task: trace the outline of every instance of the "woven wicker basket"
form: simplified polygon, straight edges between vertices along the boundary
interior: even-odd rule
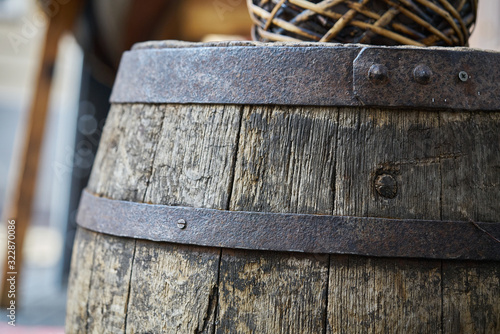
[[[254,22],[253,39],[263,41],[310,41],[385,45],[448,46],[463,46],[467,44],[471,29],[476,17],[478,0],[322,0],[247,0],[250,14]]]

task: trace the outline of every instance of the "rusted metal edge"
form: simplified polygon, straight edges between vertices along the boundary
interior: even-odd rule
[[[408,220],[362,217],[246,212],[146,204],[100,198],[84,190],[76,220],[80,226],[98,232],[117,236],[166,242],[215,247],[293,252],[351,254],[380,257],[391,257],[445,259],[500,260],[500,244],[495,238],[500,239],[500,223],[477,223],[442,221]]]
[[[182,47],[138,48],[124,53],[111,98],[111,103],[173,103],[295,105],[336,106],[378,106],[400,108],[447,109],[464,110],[500,110],[500,53],[462,48],[385,47],[335,44],[331,46],[304,44],[258,44],[254,45],[210,44],[205,47],[196,44],[192,48],[183,43]],[[372,66],[383,70],[384,78],[373,76]]]

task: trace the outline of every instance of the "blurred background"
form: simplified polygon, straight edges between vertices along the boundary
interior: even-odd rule
[[[128,0],[91,0],[85,2],[82,12],[71,24],[72,33],[66,33],[59,39],[57,56],[51,69],[52,79],[45,130],[42,147],[31,221],[26,234],[22,275],[18,285],[16,329],[8,326],[5,308],[0,309],[0,333],[63,333],[67,277],[75,224],[74,218],[81,188],[87,182],[92,162],[109,105],[108,100],[121,53],[137,41],[161,39],[178,39],[192,41],[232,39],[249,39],[251,23],[244,0],[150,0],[146,1]],[[35,0],[0,0],[0,204],[0,214],[4,218],[15,187],[26,134],[27,122],[42,56],[48,21]],[[483,49],[500,50],[500,0],[480,0],[477,25],[470,41],[470,46]],[[42,1],[48,14],[54,19],[64,15],[64,10],[80,0]],[[0,263],[6,258],[6,228],[4,220],[0,224]]]
[[[5,307],[0,308],[0,333],[64,333],[66,287],[75,228],[75,215],[81,189],[87,182],[100,135],[109,106],[108,99],[122,52],[129,49],[134,43],[147,40],[174,39],[193,41],[231,39],[249,39],[251,23],[244,0],[141,0],[0,0],[0,205],[0,214],[4,220],[9,216],[19,176],[30,111],[32,107],[41,62],[45,55],[42,79],[52,81],[48,103],[46,122],[30,224],[24,242],[22,268],[18,276],[16,327],[8,326]],[[2,220],[0,228],[0,264],[6,257],[6,223]],[[46,17],[50,17],[55,27],[68,26],[71,31],[58,38]],[[46,50],[55,46],[44,46],[46,40],[58,39],[57,52]],[[80,12],[74,20],[70,19],[76,9]]]

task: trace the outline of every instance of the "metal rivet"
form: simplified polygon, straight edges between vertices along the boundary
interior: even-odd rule
[[[459,79],[463,82],[466,82],[467,81],[469,77],[467,72],[463,71],[460,71],[458,77],[459,75]]]
[[[368,77],[371,82],[377,85],[379,85],[387,83],[389,79],[388,72],[388,68],[383,65],[379,64],[375,64],[370,67],[368,74]]]
[[[177,222],[177,227],[180,229],[184,229],[186,227],[186,223],[184,219],[179,219]]]
[[[432,75],[433,73],[431,69],[428,66],[424,65],[419,65],[414,69],[413,74],[415,81],[421,84],[425,85],[429,83]]]
[[[398,188],[397,183],[393,176],[389,174],[380,174],[382,175],[377,175],[374,181],[374,185],[377,192],[380,196],[387,198],[393,198],[396,196]]]

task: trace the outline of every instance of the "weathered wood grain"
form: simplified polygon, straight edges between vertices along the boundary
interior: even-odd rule
[[[138,241],[134,261],[127,321],[127,333],[213,333],[215,310],[217,303],[218,289],[217,282],[219,266],[220,250],[212,248],[205,248],[144,241]]]
[[[332,256],[330,266],[329,325],[328,331],[332,333],[439,333],[441,326],[441,282],[440,261],[405,260],[378,258],[367,258],[356,256]]]
[[[174,105],[115,105],[111,110],[89,185],[91,191],[110,198],[151,203],[249,211],[331,214],[401,218],[498,221],[500,192],[500,114],[363,108],[342,108]],[[68,304],[67,332],[239,333],[495,333],[500,331],[500,267],[497,262],[443,261],[373,258],[356,256],[324,255],[216,249],[118,238],[82,230],[78,233],[71,280],[71,300]],[[384,173],[397,181],[397,192],[394,198],[384,197],[375,190],[374,179]]]
[[[342,215],[426,219],[440,219],[439,203],[441,190],[440,175],[440,160],[443,156],[455,152],[443,152],[436,143],[439,138],[439,116],[437,112],[345,108],[340,111],[337,153],[335,196],[335,214]],[[397,182],[397,192],[394,198],[384,198],[375,191],[374,180],[378,174],[390,174]]]
[[[128,294],[130,283],[130,279],[135,246],[135,240],[126,238],[121,238],[100,234],[96,238],[88,301],[88,317],[87,322],[88,332],[93,333],[125,333],[125,322],[127,314]]]
[[[443,333],[500,333],[500,268],[499,262],[445,261],[443,267]]]
[[[442,160],[442,219],[500,222],[500,113],[474,113],[464,112],[460,113],[444,112],[441,115],[441,127],[444,140],[443,147],[452,147],[460,153],[454,160]],[[444,261],[443,266],[443,333],[500,333],[500,262]],[[485,233],[484,238],[490,238]]]
[[[335,205],[334,214],[342,215],[428,219],[440,219],[440,161],[444,153],[434,144],[439,136],[439,117],[437,112],[401,111],[373,109],[347,109],[340,109],[337,151]],[[435,333],[441,330],[441,261],[382,259],[354,256],[331,256],[328,304],[328,332],[335,333]],[[373,180],[380,174],[390,175],[397,181],[397,192],[395,198],[385,198],[376,192]]]
[[[111,109],[103,134],[88,187],[90,191],[102,196],[120,200],[139,201],[143,200],[151,172],[152,166],[162,122],[163,114],[156,106],[138,105],[114,105]],[[135,240],[104,235],[98,235],[93,244],[90,242],[87,249],[82,252],[93,252],[91,273],[88,282],[86,277],[73,283],[73,288],[81,292],[79,298],[85,300],[85,294],[88,290],[87,319],[78,319],[87,323],[67,323],[68,332],[72,334],[74,326],[87,332],[98,333],[110,332],[117,333],[124,333],[132,264],[135,248]],[[91,257],[84,256],[89,261]]]
[[[500,222],[500,112],[481,113],[461,112],[442,112],[441,117],[442,145],[446,151],[456,151],[455,158],[442,160],[442,181],[443,185],[442,206],[443,219],[464,220],[473,220],[487,222]]]
[[[333,207],[333,175],[335,156],[334,144],[337,114],[336,109],[314,109],[291,107],[256,107],[244,109],[230,210],[242,210],[272,212],[316,213],[329,214]],[[223,250],[220,277],[220,290],[217,333],[321,333],[325,325],[328,266],[328,256]]]
[[[71,269],[68,283],[66,321],[66,333],[87,333],[88,302],[93,261],[94,250],[97,233],[87,230],[79,228],[76,233],[75,240],[71,262]]]
[[[144,201],[160,204],[205,207],[219,209],[227,209],[230,188],[232,180],[241,114],[241,106],[182,106],[165,106],[165,116],[154,162],[153,172],[146,196]],[[127,323],[127,333],[147,332],[156,333],[213,333],[215,310],[217,304],[220,249],[137,241],[137,245],[132,278]]]
[[[144,201],[153,203],[222,209],[227,209],[231,183],[234,172],[234,164],[237,136],[239,131],[241,111],[241,106],[167,105],[165,112],[165,117],[153,167],[153,172],[146,196]]]
[[[334,200],[334,174],[337,108],[263,107],[255,107],[245,107],[242,124],[231,205],[231,210],[249,210],[267,212],[331,214]]]
[[[217,328],[217,333],[322,333],[325,324],[326,298],[328,271],[328,255],[321,255],[315,256],[293,253],[278,253],[235,250],[224,250],[221,265],[221,281],[218,317],[220,324]]]
[[[88,185],[89,190],[102,196],[117,199],[142,202],[151,177],[153,161],[159,139],[160,132],[164,115],[157,105],[113,105],[111,109],[105,126]]]

